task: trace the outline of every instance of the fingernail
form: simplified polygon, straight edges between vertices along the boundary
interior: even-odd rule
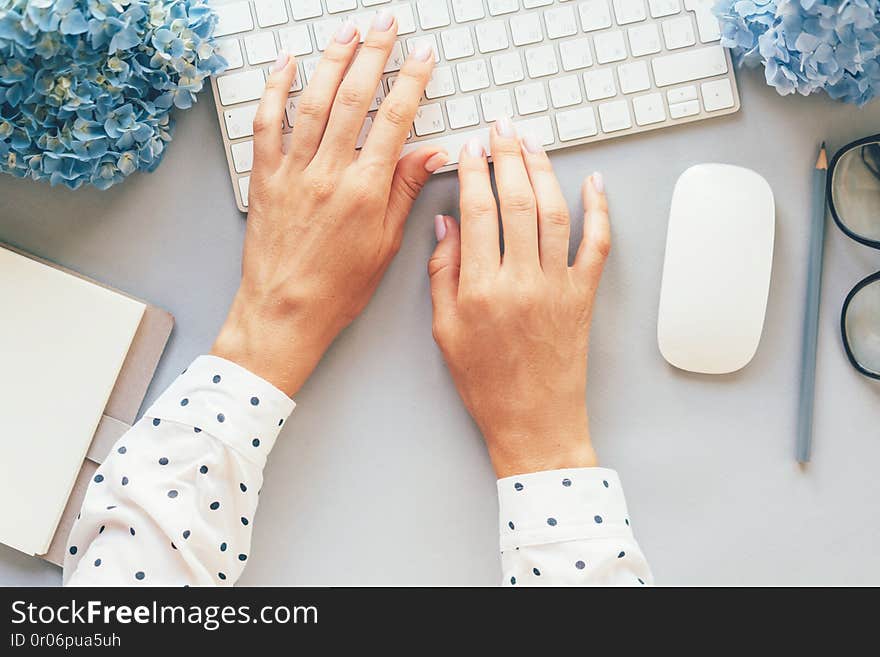
[[[427,172],[432,173],[432,174],[442,167],[448,162],[449,158],[447,152],[438,152],[433,155],[425,162],[424,166]]]
[[[601,193],[605,193],[605,184],[603,175],[599,172],[594,172],[591,177],[592,184],[597,192]]]
[[[345,21],[338,29],[335,36],[335,41],[340,44],[347,44],[351,42],[357,32],[354,23],[351,21]]]
[[[525,136],[522,141],[524,147],[529,153],[536,154],[541,153],[543,149],[541,142],[533,135],[530,134]]]
[[[433,56],[433,49],[428,43],[418,43],[412,52],[412,56],[415,60],[425,62],[431,57]]]
[[[272,68],[272,72],[276,72],[282,70],[286,66],[289,59],[289,55],[284,50],[280,50],[278,54],[277,58]]]
[[[435,232],[436,238],[438,242],[442,241],[445,237],[447,233],[447,227],[445,217],[441,215],[435,215]]]
[[[472,138],[467,144],[466,148],[469,155],[473,157],[482,157],[486,154],[482,144],[478,138]]]
[[[496,130],[501,137],[506,138],[516,138],[516,132],[512,121],[507,117],[500,117],[495,124]]]
[[[385,9],[378,11],[373,20],[372,27],[374,30],[383,32],[389,30],[393,24],[394,16],[389,10]]]

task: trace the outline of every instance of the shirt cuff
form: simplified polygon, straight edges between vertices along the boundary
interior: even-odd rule
[[[500,526],[500,544],[502,552],[520,547],[573,540],[619,537],[632,537],[626,504],[618,475],[615,471],[602,468],[579,468],[547,471],[504,478],[497,481],[499,498]]]
[[[215,356],[201,356],[192,363],[144,414],[155,423],[165,420],[191,426],[196,433],[204,431],[224,443],[250,461],[262,468],[284,423],[297,405],[288,396],[266,381],[237,364]]]

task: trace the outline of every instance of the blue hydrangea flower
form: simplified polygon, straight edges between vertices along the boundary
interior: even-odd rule
[[[104,190],[136,171],[152,171],[159,164],[174,130],[173,108],[190,108],[207,77],[223,70],[227,63],[215,51],[212,36],[217,17],[204,0],[0,0],[0,172],[64,185],[75,189],[87,183]]]
[[[806,95],[823,90],[832,98],[862,106],[880,94],[880,0],[720,0],[714,8],[722,27],[722,45],[732,48],[737,63],[749,65],[764,64],[766,81],[782,95],[797,93]]]

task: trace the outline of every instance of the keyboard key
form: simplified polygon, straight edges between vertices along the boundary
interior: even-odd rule
[[[497,51],[507,49],[509,45],[506,28],[503,21],[490,21],[486,23],[477,24],[475,27],[478,46],[481,53],[488,53]]]
[[[667,99],[670,104],[683,102],[697,99],[697,87],[692,85],[690,86],[682,87],[675,89],[667,90]]]
[[[223,115],[228,138],[232,140],[253,135],[253,121],[259,106],[255,104],[243,107],[224,110]]]
[[[230,147],[234,168],[237,173],[244,173],[252,170],[253,158],[253,142],[249,140],[233,144]]]
[[[259,26],[264,28],[287,23],[288,17],[286,7],[283,0],[254,0],[254,8],[256,12],[257,20]]]
[[[398,4],[388,8],[395,15],[398,25],[398,35],[403,35],[412,33],[416,31],[416,24],[415,19],[411,5],[407,4]]]
[[[496,84],[501,85],[522,81],[525,77],[519,52],[515,51],[491,57],[491,63],[493,76]]]
[[[543,37],[539,14],[533,13],[531,14],[519,14],[510,18],[509,22],[510,26],[512,40],[515,46],[522,46],[540,42]]]
[[[446,104],[447,114],[450,128],[454,130],[477,125],[479,124],[480,120],[479,112],[477,108],[476,100],[472,97],[455,98],[448,100]]]
[[[443,66],[435,68],[429,81],[426,87],[425,94],[428,99],[434,99],[452,95],[456,92],[453,72],[450,66]]]
[[[658,18],[676,14],[680,12],[681,10],[680,0],[648,0],[651,16],[654,18]]]
[[[646,61],[633,61],[619,66],[617,72],[621,91],[626,94],[642,91],[649,89],[651,85]]]
[[[544,16],[547,32],[547,36],[551,39],[556,39],[569,36],[573,36],[577,34],[579,30],[574,8],[571,6],[564,6],[545,11]]]
[[[511,13],[517,11],[519,8],[518,0],[487,0],[489,12],[492,16],[496,16]]]
[[[554,78],[549,81],[549,86],[551,101],[554,108],[562,108],[581,104],[583,99],[578,78],[576,75]]]
[[[436,0],[417,0],[417,8],[419,16],[421,28],[424,30],[429,30],[450,25],[450,18],[446,2],[439,2]]]
[[[662,28],[665,42],[667,49],[671,50],[691,46],[696,43],[696,39],[692,22],[690,16],[686,15],[681,17],[667,20],[662,23]]]
[[[692,100],[681,103],[671,104],[670,103],[669,108],[671,118],[676,119],[682,118],[688,116],[696,115],[700,113],[700,105],[698,100]]]
[[[238,2],[229,4],[217,6],[213,8],[218,17],[218,21],[214,31],[214,37],[219,37],[241,32],[252,30],[254,26],[248,2]]]
[[[595,118],[594,111],[591,107],[583,107],[577,109],[561,112],[556,115],[556,120],[560,141],[568,141],[585,138],[596,135],[598,131]]]
[[[308,25],[302,24],[298,25],[293,25],[279,30],[278,34],[281,47],[285,52],[295,56],[300,56],[313,53],[313,49],[310,35]]]
[[[647,14],[644,0],[613,0],[614,12],[618,24],[624,25],[645,20],[647,18]]]
[[[552,4],[554,0],[523,0],[523,4],[524,8],[529,9],[536,8],[544,6],[548,6]]]
[[[263,69],[253,69],[247,71],[225,75],[217,78],[218,93],[222,105],[230,105],[260,99],[265,83]]]
[[[293,18],[298,21],[321,16],[323,12],[320,0],[290,0],[290,2]]]
[[[420,46],[426,46],[430,48],[434,54],[435,63],[440,61],[439,50],[436,37],[434,34],[424,34],[418,36],[409,38],[406,43],[407,51],[411,53]]]
[[[559,43],[559,48],[563,69],[566,71],[570,71],[588,67],[592,65],[592,57],[589,44],[589,38],[585,37]]]
[[[559,69],[554,47],[549,45],[528,49],[525,53],[525,57],[528,71],[530,77],[535,78],[551,75],[558,73]]]
[[[462,23],[481,19],[485,17],[482,0],[452,0],[452,7],[456,22]]]
[[[583,31],[588,32],[610,27],[612,24],[611,12],[607,0],[586,0],[578,5]]]
[[[714,0],[685,0],[685,9],[694,12],[696,20],[698,32],[702,43],[707,43],[716,41],[721,38],[720,25],[718,20],[713,11]]]
[[[548,108],[548,103],[543,84],[539,82],[517,86],[514,90],[514,95],[516,99],[517,108],[520,115],[527,115],[546,111]]]
[[[462,92],[469,92],[487,88],[491,85],[487,64],[485,60],[474,60],[457,64],[456,70],[459,80],[459,84]]]
[[[723,74],[728,71],[727,61],[724,50],[719,46],[712,46],[658,57],[651,61],[656,86],[661,87]]]
[[[481,104],[485,121],[490,123],[502,117],[512,117],[514,114],[510,93],[508,90],[499,90],[497,91],[487,92],[481,95]]]
[[[555,136],[553,130],[552,123],[549,117],[544,116],[536,118],[514,121],[514,125],[519,135],[535,137],[542,146],[547,146],[555,143]]]
[[[639,125],[649,125],[667,120],[661,93],[653,93],[633,98],[632,104],[636,122]]]
[[[594,45],[596,52],[597,61],[601,64],[623,60],[627,58],[627,52],[623,32],[624,31],[618,30],[598,34],[594,36]]]
[[[326,0],[326,2],[328,13],[338,13],[353,10],[357,8],[357,0]]]
[[[592,71],[585,72],[583,76],[586,93],[588,100],[592,101],[609,98],[617,94],[613,74],[610,68]]]
[[[218,41],[216,45],[217,53],[226,59],[228,65],[227,70],[233,70],[242,67],[244,63],[240,44],[238,39],[224,39]]]
[[[238,179],[238,183],[239,191],[243,206],[246,207],[248,206],[248,200],[249,188],[250,176],[246,176]]]
[[[439,103],[435,103],[421,106],[417,112],[414,123],[414,128],[416,136],[424,136],[439,133],[445,131],[445,126],[442,107]]]
[[[729,79],[723,79],[701,83],[701,89],[704,106],[707,112],[712,112],[733,107],[735,103],[733,95],[733,91]]]
[[[396,41],[392,48],[392,50],[388,60],[385,66],[384,73],[388,73],[398,71],[401,69],[405,60],[405,56],[403,52],[403,48],[400,41]]]
[[[659,32],[656,23],[648,23],[628,28],[628,36],[631,52],[634,57],[640,57],[649,54],[654,54],[661,51],[661,44]]]
[[[611,132],[628,129],[632,126],[632,123],[628,106],[626,100],[620,100],[598,105],[599,113],[601,125],[604,132]]]
[[[277,57],[277,51],[273,32],[261,32],[248,35],[244,39],[244,45],[247,56],[248,62],[253,65],[274,61]]]
[[[290,96],[287,100],[285,107],[285,112],[288,124],[292,128],[294,124],[300,98],[300,96]]]
[[[466,27],[448,30],[441,32],[441,41],[446,60],[453,60],[472,56],[476,53],[470,29]]]
[[[324,51],[334,37],[343,22],[341,18],[337,17],[324,20],[312,22],[312,28],[314,32],[316,47],[318,51]]]
[[[368,110],[370,112],[376,111],[384,100],[386,96],[384,86],[381,81],[379,83]]]

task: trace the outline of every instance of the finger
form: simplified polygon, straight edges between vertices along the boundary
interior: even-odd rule
[[[415,201],[425,184],[432,174],[446,164],[449,158],[446,152],[435,147],[425,147],[409,154],[398,162],[392,182],[388,205],[385,219],[386,231],[394,241],[394,246],[398,245],[403,232],[403,227]]]
[[[417,111],[434,66],[434,50],[422,42],[410,53],[391,90],[381,105],[369,135],[360,155],[360,161],[377,172],[386,172],[389,159],[396,160],[411,129]]]
[[[511,119],[505,117],[498,120],[491,131],[491,146],[498,192],[503,231],[504,253],[502,264],[520,267],[538,267],[537,207],[535,197],[523,159],[522,148]]]
[[[462,281],[477,280],[497,271],[500,265],[499,233],[497,208],[491,185],[488,163],[484,148],[478,139],[472,139],[462,150],[459,163],[462,271]]]
[[[357,30],[352,22],[345,22],[339,28],[334,38],[328,45],[306,89],[300,98],[293,127],[292,143],[289,160],[294,167],[303,168],[311,162],[322,140],[333,102],[346,71],[350,64],[359,42]]]
[[[337,162],[350,162],[354,157],[356,143],[369,109],[376,96],[377,89],[396,38],[397,31],[394,15],[386,9],[377,12],[364,43],[338,90],[319,152]]]
[[[549,158],[540,143],[534,136],[528,135],[522,141],[524,161],[537,204],[538,220],[538,242],[540,262],[543,270],[550,275],[561,275],[567,270],[570,233],[570,217],[567,203],[563,194]]]
[[[459,225],[452,217],[437,215],[435,219],[435,233],[438,243],[428,263],[434,318],[435,332],[454,316],[456,310],[461,260],[461,246]]]
[[[603,174],[596,172],[585,181],[583,188],[583,196],[585,212],[584,223],[584,234],[575,260],[574,267],[586,281],[590,288],[597,287],[611,246],[610,227],[607,200],[605,193]]]
[[[254,144],[254,160],[253,167],[255,171],[274,170],[279,165],[282,155],[282,126],[285,107],[291,85],[298,72],[295,58],[282,51],[278,56],[263,92],[262,98],[253,122]]]

